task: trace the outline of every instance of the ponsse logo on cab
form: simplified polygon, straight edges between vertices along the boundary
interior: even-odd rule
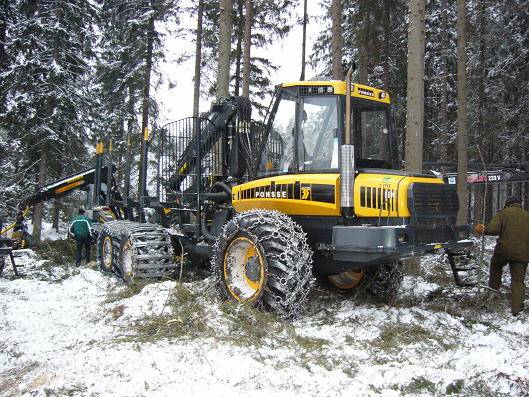
[[[260,199],[276,199],[307,200],[324,202],[329,203],[335,203],[335,186],[324,184],[308,184],[297,181],[293,183],[279,184],[273,183],[254,187],[242,188],[232,195],[233,200]]]

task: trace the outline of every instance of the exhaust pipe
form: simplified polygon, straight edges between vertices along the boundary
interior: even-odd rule
[[[340,182],[341,204],[342,212],[347,216],[353,214],[354,200],[354,186],[355,170],[354,149],[354,145],[352,145],[351,118],[351,78],[354,67],[350,67],[347,73],[346,80],[346,100],[345,123],[345,132],[344,143],[341,147],[340,174]]]

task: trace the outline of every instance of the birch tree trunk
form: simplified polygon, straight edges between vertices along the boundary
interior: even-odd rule
[[[457,220],[457,224],[466,224],[468,217],[468,195],[467,172],[467,146],[468,142],[467,133],[466,85],[466,35],[465,31],[466,9],[465,0],[458,0],[457,31],[457,50],[458,54],[457,69],[457,143],[458,165],[457,190],[459,198],[459,210]]]
[[[343,46],[342,29],[342,11],[341,0],[332,0],[331,8],[332,22],[332,38],[331,42],[332,56],[332,75],[333,79],[338,80],[343,80],[342,59],[342,50]]]
[[[408,35],[408,53],[407,57],[408,61],[407,72],[407,103],[406,126],[405,159],[405,170],[413,172],[422,172],[422,166],[423,138],[424,114],[424,63],[425,29],[425,0],[409,0],[410,16]]]
[[[196,49],[195,58],[194,81],[193,111],[193,116],[196,118],[199,114],[200,94],[201,72],[202,45],[203,18],[204,4],[204,0],[199,0],[197,15]]]
[[[220,21],[219,46],[217,80],[217,90],[216,97],[219,98],[228,96],[229,88],[230,57],[231,45],[232,19],[231,15],[232,9],[232,0],[220,0]]]
[[[251,41],[252,29],[252,22],[253,14],[252,9],[253,5],[251,0],[246,0],[246,13],[244,29],[244,48],[243,71],[242,96],[249,99],[250,72]]]

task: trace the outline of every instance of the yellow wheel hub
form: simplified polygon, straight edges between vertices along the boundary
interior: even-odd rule
[[[261,294],[265,280],[265,269],[263,257],[260,251],[252,241],[245,237],[237,237],[231,242],[226,250],[224,257],[223,268],[224,280],[230,294],[237,300],[241,302],[252,302],[258,299]]]
[[[364,277],[364,273],[363,269],[358,271],[348,271],[344,272],[334,275],[329,275],[328,278],[331,283],[336,287],[343,290],[347,290],[352,289],[356,287],[360,284]]]

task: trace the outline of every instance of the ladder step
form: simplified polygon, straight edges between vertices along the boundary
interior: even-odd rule
[[[460,268],[456,267],[455,266],[454,270],[459,272],[463,272],[472,271],[477,269],[477,267]]]
[[[475,266],[468,266],[471,256],[467,254],[449,254],[448,258],[453,275],[455,281],[457,286],[464,287],[473,287],[477,285],[477,282],[470,282],[464,281],[460,276],[459,272],[466,272],[475,270],[478,268]],[[455,258],[463,257],[465,258],[458,263],[457,264]]]

